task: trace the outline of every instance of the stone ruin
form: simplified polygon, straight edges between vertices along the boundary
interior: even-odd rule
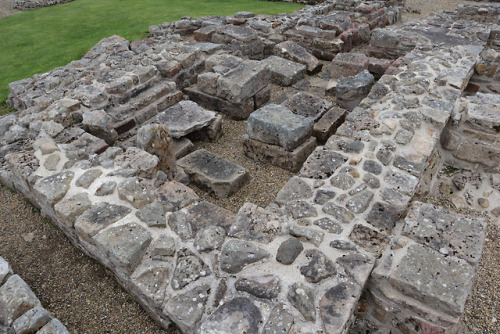
[[[439,171],[443,163],[470,169],[469,176],[459,175],[452,182],[465,188],[479,169],[491,178],[485,180],[492,203],[500,197],[499,153],[500,101],[497,94],[500,26],[495,25],[500,7],[492,4],[462,5],[457,10],[439,12],[424,20],[390,26],[399,20],[403,9],[392,1],[328,0],[289,15],[267,16],[243,12],[227,17],[186,18],[150,27],[151,38],[130,42],[116,35],[102,40],[81,59],[47,73],[11,83],[8,103],[19,111],[0,118],[0,182],[21,192],[58,226],[77,247],[106,266],[151,315],[166,328],[173,324],[186,333],[357,333],[368,323],[382,333],[462,333],[465,300],[472,289],[485,237],[485,219],[458,214],[424,202],[435,183],[444,182]],[[247,134],[243,137],[244,153],[253,159],[296,172],[266,209],[247,202],[236,214],[202,199],[188,186],[190,182],[218,198],[231,196],[249,181],[248,170],[207,150],[193,150],[192,140],[221,140],[221,125],[228,117],[246,122]],[[10,307],[9,312],[25,318],[13,293],[5,294],[0,287],[0,305]],[[14,328],[17,320],[0,313],[0,325]],[[272,92],[281,89],[288,92],[275,98]],[[363,294],[363,313],[357,306]],[[500,215],[498,207],[491,214]]]
[[[34,9],[51,6],[65,3],[73,1],[74,0],[16,0],[15,3],[15,8],[24,10],[27,9]]]

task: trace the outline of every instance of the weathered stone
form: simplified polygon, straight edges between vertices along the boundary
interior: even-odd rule
[[[225,231],[222,227],[216,226],[208,226],[198,232],[194,241],[194,245],[197,251],[202,252],[208,252],[221,247],[224,242],[225,238]]]
[[[163,206],[160,202],[156,201],[143,206],[145,207],[136,211],[136,216],[144,222],[150,227],[166,227],[166,219],[164,210]]]
[[[263,63],[268,65],[271,71],[271,82],[278,85],[283,86],[289,86],[294,84],[298,81],[304,79],[306,72],[306,66],[292,61],[287,60],[280,57],[272,56],[267,58],[262,61]]]
[[[230,300],[217,309],[209,318],[202,323],[199,332],[201,334],[224,333],[238,333],[257,334],[259,331],[259,327],[262,317],[260,310],[249,298],[241,297],[237,297]]]
[[[335,197],[336,194],[334,190],[326,189],[318,189],[316,192],[314,199],[314,203],[319,205],[323,205]]]
[[[25,282],[17,275],[12,275],[0,288],[0,323],[9,326],[18,318],[34,307],[41,306],[40,302]]]
[[[326,100],[304,92],[300,92],[295,94],[281,104],[289,109],[289,110],[298,115],[313,119],[315,122],[323,116],[333,105],[330,101]]]
[[[187,285],[195,281],[201,277],[207,276],[211,274],[209,267],[203,262],[203,260],[187,249],[185,248],[179,250],[177,254],[177,261],[174,273],[173,274],[171,283],[173,290],[178,290],[183,288]]]
[[[168,217],[168,224],[171,229],[184,241],[193,238],[194,235],[191,224],[187,217],[186,213],[181,211],[176,211]]]
[[[306,280],[311,283],[317,283],[324,279],[334,276],[337,274],[336,266],[332,260],[327,258],[325,254],[315,249],[309,249],[304,252],[305,256],[309,261],[307,265],[300,266],[300,270],[301,274],[305,276]]]
[[[360,193],[354,196],[350,199],[348,200],[346,204],[346,208],[350,210],[352,212],[358,214],[364,212],[368,207],[370,203],[374,196],[373,192],[367,190]]]
[[[395,170],[390,170],[385,174],[384,179],[385,184],[389,186],[392,189],[402,192],[402,193],[410,196],[413,194],[418,183],[418,178],[414,176],[399,172]]]
[[[163,308],[163,312],[169,316],[179,327],[183,332],[194,332],[198,326],[199,322],[204,314],[205,306],[210,294],[210,285],[200,285],[187,292],[174,296],[167,300]]]
[[[191,140],[185,137],[183,137],[178,139],[174,139],[174,150],[176,159],[179,159],[190,153],[194,151],[194,145]]]
[[[303,227],[294,224],[290,226],[290,234],[300,239],[305,241],[310,242],[316,246],[316,247],[320,247],[319,246],[323,240],[324,236],[324,232],[318,231],[316,230]]]
[[[137,146],[145,151],[158,157],[159,158],[159,162],[158,166],[160,170],[166,173],[169,179],[173,179],[177,171],[176,166],[176,159],[175,146],[169,128],[172,124],[168,122],[168,127],[165,125],[151,124],[141,127],[138,132],[136,138],[136,142]],[[167,109],[167,111],[171,109]]]
[[[366,219],[367,222],[373,226],[386,231],[390,233],[393,229],[401,213],[397,208],[391,206],[383,203],[377,202],[373,206]]]
[[[75,222],[75,228],[80,237],[88,240],[98,233],[102,229],[118,221],[130,213],[131,209],[125,206],[115,205],[104,202],[100,202],[83,213]]]
[[[223,245],[220,256],[220,266],[222,270],[231,274],[238,273],[245,267],[250,264],[266,259],[271,255],[268,252],[260,248],[249,242],[237,240],[230,240]]]
[[[414,134],[412,131],[409,131],[405,129],[399,129],[394,138],[394,141],[399,144],[404,145],[408,144],[411,140]]]
[[[75,185],[86,189],[101,175],[102,175],[102,171],[98,169],[90,169],[92,170],[88,170],[83,174],[75,181]]]
[[[93,237],[93,240],[101,251],[105,252],[113,264],[119,268],[123,268],[128,274],[131,274],[143,256],[152,239],[150,232],[137,223],[130,223],[123,225],[113,226],[98,233]]]
[[[143,296],[150,301],[157,307],[161,307],[164,300],[165,292],[168,282],[169,276],[167,267],[152,266],[142,270],[137,270],[131,277],[132,281],[135,285],[140,291]]]
[[[281,205],[283,205],[287,202],[294,200],[298,200],[311,198],[313,196],[313,192],[310,186],[302,178],[295,176],[288,181],[278,193],[276,197],[275,202]]]
[[[218,226],[223,228],[228,233],[230,226],[235,222],[235,215],[231,212],[223,208],[206,201],[199,201],[189,206],[185,209],[186,219],[190,223],[193,233],[195,234],[202,229],[209,226]]]
[[[251,139],[274,145],[282,146],[285,150],[291,151],[303,143],[311,136],[313,124],[312,120],[306,118],[293,113],[286,107],[278,105],[270,104],[252,113],[248,119],[247,124],[247,133]]]
[[[132,177],[124,180],[118,184],[117,191],[120,199],[127,201],[135,207],[135,208],[140,209],[156,200],[156,195],[152,184],[149,180],[141,178],[136,177]]]
[[[349,77],[354,76],[363,71],[368,69],[369,65],[369,58],[363,54],[359,53],[350,52],[348,53],[338,53],[332,61],[330,66],[331,70],[331,74],[332,78]]]
[[[324,143],[336,132],[338,127],[344,122],[347,111],[345,109],[334,107],[329,110],[314,124],[313,129],[313,136],[316,137],[319,143]]]
[[[33,189],[35,193],[35,195],[39,197],[42,203],[46,203],[52,206],[56,204],[60,200],[64,197],[70,186],[70,184],[74,176],[74,173],[70,171],[67,171],[55,174],[50,176],[39,180],[35,185]]]
[[[8,277],[13,274],[12,270],[8,262],[6,261],[0,256],[0,287]]]
[[[57,319],[53,319],[41,329],[36,333],[38,334],[70,334],[70,333],[64,325]]]
[[[382,171],[382,166],[377,162],[373,160],[365,160],[363,164],[363,170],[377,175],[381,173]]]
[[[288,334],[293,326],[294,320],[293,316],[292,316],[283,303],[278,303],[272,310],[270,314],[268,319],[263,328],[263,334]]]
[[[340,224],[331,220],[330,218],[326,217],[314,221],[314,225],[318,226],[324,230],[329,233],[336,234],[340,234],[343,230],[343,229]]]
[[[261,276],[254,276],[243,278],[238,279],[235,283],[235,289],[239,291],[243,291],[248,293],[258,298],[271,299],[277,298],[281,290],[281,286],[279,278],[273,275],[265,275]]]
[[[174,255],[176,249],[175,242],[174,238],[168,235],[162,234],[153,243],[151,247],[151,259],[156,260],[162,261],[166,260]]]
[[[78,217],[91,207],[92,203],[89,198],[87,193],[78,193],[66,199],[61,201],[54,206],[55,211],[59,217],[67,226],[72,227],[77,217]]]
[[[34,150],[40,150],[42,154],[43,155],[47,155],[60,150],[54,140],[50,138],[38,138],[34,143],[33,141],[33,146]]]
[[[115,142],[118,136],[117,131],[113,128],[112,124],[112,120],[110,116],[103,110],[88,110],[83,113],[83,117],[82,124],[85,130],[95,136],[103,139],[107,143],[111,145]]]
[[[40,306],[36,306],[31,309],[15,320],[12,324],[12,326],[17,333],[29,333],[37,331],[49,322],[52,318],[49,312]]]
[[[354,169],[350,169],[352,170],[347,170],[339,172],[337,175],[333,176],[330,180],[331,185],[335,187],[343,190],[347,190],[354,186],[355,182],[354,178],[353,177],[349,172],[356,170]]]
[[[230,236],[253,241],[257,241],[267,243],[271,242],[274,238],[274,237],[282,232],[283,220],[272,212],[265,209],[261,208],[254,204],[250,203],[245,203],[240,209],[236,217],[235,223],[231,227],[228,234]]]
[[[300,240],[294,237],[292,237],[281,243],[277,251],[276,257],[276,261],[283,264],[288,265],[292,264],[300,253],[301,253],[304,248]]]
[[[348,159],[342,155],[330,150],[328,150],[323,147],[318,147],[309,157],[304,164],[300,172],[300,176],[316,179],[325,179],[330,177],[335,171],[339,167]]]
[[[286,213],[288,213],[294,218],[299,219],[297,218],[315,217],[317,216],[317,212],[314,206],[305,201],[297,200],[299,201],[291,201],[287,202],[284,209]]]
[[[357,224],[353,228],[349,237],[354,243],[368,251],[373,253],[378,254],[382,252],[389,240],[385,235],[378,232],[363,225]]]
[[[114,160],[115,164],[125,169],[133,169],[137,170],[138,176],[141,177],[150,177],[155,174],[158,169],[159,159],[154,155],[150,154],[145,151],[135,147],[128,147],[126,152],[117,156]]]
[[[328,149],[338,151],[342,151],[346,153],[361,153],[365,147],[364,143],[359,140],[333,135],[335,136],[331,136],[325,146]]]
[[[60,155],[57,153],[53,153],[47,157],[44,163],[44,167],[48,170],[51,171],[55,171],[57,170],[57,166],[58,164],[61,159]]]
[[[322,210],[326,213],[333,216],[336,219],[341,223],[346,224],[348,224],[353,221],[354,217],[352,213],[348,211],[344,208],[337,205],[331,202],[327,202],[323,207]]]
[[[303,315],[306,321],[316,321],[316,313],[314,293],[312,289],[305,285],[301,283],[295,283],[290,286],[287,296],[288,301]]]
[[[356,246],[353,244],[347,241],[343,240],[332,240],[329,245],[330,247],[339,249],[344,250],[356,250]]]
[[[342,266],[347,273],[361,286],[364,285],[370,274],[372,270],[375,263],[375,259],[368,255],[355,252],[351,252],[338,258],[337,263]]]
[[[313,74],[320,71],[322,67],[322,63],[305,49],[296,43],[291,41],[286,41],[276,45],[273,50],[274,54],[277,56],[297,62],[306,65],[308,74]]]
[[[178,161],[178,165],[181,166],[190,177],[191,182],[192,182],[201,188],[209,191],[218,198],[225,198],[235,193],[245,184],[249,181],[250,177],[248,172],[242,167],[234,163],[220,157],[208,151],[201,149],[190,154]]]
[[[95,193],[96,196],[104,196],[111,195],[114,191],[117,185],[115,181],[109,181],[102,183],[97,189]]]
[[[366,97],[374,83],[374,77],[366,69],[364,71],[353,77],[340,77],[337,84],[336,88],[336,92],[337,102],[339,106],[343,108],[351,111],[360,103],[362,99]]]
[[[191,189],[180,183],[176,181],[168,181],[170,182],[165,182],[162,186],[156,189],[156,194],[158,195],[158,199],[161,203],[165,211],[170,212],[174,212],[187,206],[193,203],[199,199],[199,196]]]

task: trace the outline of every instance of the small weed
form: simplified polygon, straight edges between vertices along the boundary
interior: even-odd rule
[[[453,174],[459,170],[459,169],[452,166],[447,165],[442,168],[440,172],[445,175],[449,176]]]
[[[7,187],[7,189],[11,194],[15,194],[16,192],[13,188]]]
[[[0,116],[3,116],[11,113],[16,111],[16,109],[10,106],[9,106],[5,103],[1,104],[0,105]]]

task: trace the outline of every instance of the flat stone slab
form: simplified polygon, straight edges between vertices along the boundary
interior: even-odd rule
[[[9,326],[17,319],[30,309],[36,306],[41,306],[40,302],[23,279],[16,275],[12,275],[0,288],[0,323]]]
[[[327,100],[318,97],[314,95],[303,92],[299,92],[288,99],[281,104],[288,108],[294,113],[305,117],[312,118],[315,122],[325,114],[333,105],[333,103]]]
[[[190,133],[199,130],[208,125],[215,120],[216,114],[212,111],[207,110],[201,107],[196,103],[192,101],[182,101],[177,104],[167,109],[163,112],[157,115],[153,122],[155,122],[166,125],[174,138],[179,138],[185,136]]]
[[[353,53],[340,53],[336,55],[331,64],[331,72],[332,78],[336,78],[354,76],[363,71],[368,69],[369,63],[369,58],[363,54],[357,53],[351,52]]]
[[[269,104],[252,113],[248,119],[247,124],[247,131],[249,138],[258,141],[265,143],[279,146],[288,151],[292,151],[307,140],[312,135],[313,122],[311,119],[295,114],[286,107],[274,104]]]
[[[223,198],[228,197],[236,192],[249,181],[250,176],[247,170],[236,164],[220,157],[208,151],[202,149],[194,152],[179,160],[178,163],[190,177],[191,182],[203,189],[207,190],[217,198]]]
[[[275,56],[271,56],[261,61],[270,67],[271,71],[271,82],[278,85],[283,86],[289,86],[294,84],[298,81],[304,78],[306,73],[306,66],[302,64],[279,57]]]
[[[310,53],[304,48],[298,44],[292,41],[285,41],[274,46],[273,53],[277,56],[291,60],[306,65],[308,74],[312,74],[320,71],[322,67],[322,63],[314,56]]]

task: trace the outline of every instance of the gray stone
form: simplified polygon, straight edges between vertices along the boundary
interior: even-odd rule
[[[370,203],[374,196],[373,192],[367,190],[360,193],[354,196],[350,199],[348,200],[346,204],[346,208],[350,210],[352,212],[358,214],[364,212],[368,207]]]
[[[236,217],[235,223],[231,227],[228,234],[230,236],[247,240],[268,243],[272,241],[274,237],[282,232],[283,221],[277,215],[270,211],[257,206],[257,205],[250,203],[245,203],[240,209]]]
[[[197,251],[202,252],[208,252],[221,247],[224,242],[226,232],[222,227],[216,226],[208,226],[198,232],[194,241],[194,245]]]
[[[452,181],[455,186],[460,190],[463,190],[467,184],[471,185],[477,189],[481,188],[482,181],[481,174],[479,173],[466,170],[462,170],[457,173],[452,177]]]
[[[325,179],[330,177],[335,171],[339,167],[348,159],[342,155],[338,153],[324,148],[320,146],[311,154],[304,164],[300,172],[300,176],[305,177],[316,179]]]
[[[289,214],[294,218],[299,219],[297,218],[315,217],[318,215],[316,210],[314,206],[305,201],[299,200],[297,201],[293,201],[287,202],[284,209],[285,210],[284,212]]]
[[[57,170],[57,166],[60,160],[60,155],[57,153],[53,153],[47,157],[44,163],[44,167],[48,170],[51,171],[55,171]]]
[[[154,155],[150,154],[145,151],[135,147],[129,147],[125,152],[115,157],[114,161],[116,165],[124,169],[136,169],[139,177],[150,177],[154,175],[157,169],[159,162],[159,158]]]
[[[95,136],[101,138],[111,145],[115,142],[118,136],[117,131],[113,128],[112,121],[111,117],[103,110],[88,110],[83,113],[83,117],[82,124],[85,130]]]
[[[365,160],[363,164],[363,170],[377,175],[381,173],[382,171],[382,166],[377,162],[373,160]]]
[[[327,258],[325,254],[315,249],[309,249],[304,252],[305,256],[308,260],[308,264],[300,267],[301,274],[305,276],[306,280],[311,283],[317,283],[325,279],[336,275],[337,271],[336,266],[333,261]]]
[[[276,261],[283,264],[288,265],[292,264],[300,253],[301,253],[304,248],[302,244],[298,238],[292,237],[281,243],[277,251],[276,257]]]
[[[163,308],[163,312],[176,323],[183,332],[191,333],[196,330],[205,310],[205,306],[210,294],[210,285],[201,285],[184,293],[174,296],[167,300]]]
[[[183,208],[197,201],[199,197],[193,190],[182,184],[176,181],[170,181],[164,183],[161,187],[157,188],[156,191],[158,198],[166,212],[174,212]]]
[[[386,188],[381,191],[381,193],[382,199],[389,204],[395,207],[397,210],[404,211],[407,207],[411,199],[411,197],[404,194],[398,191]]]
[[[64,325],[57,319],[53,319],[41,329],[36,333],[38,334],[70,334],[70,333]]]
[[[119,205],[115,205],[104,202],[100,202],[83,213],[75,222],[75,228],[80,237],[88,240],[98,233],[102,229],[118,221],[130,213],[131,209],[127,207]]]
[[[75,185],[86,189],[102,174],[102,171],[98,169],[90,169],[92,170],[88,170],[83,174],[75,181]]]
[[[8,262],[6,261],[0,256],[0,287],[8,277],[13,274],[12,270]]]
[[[414,134],[412,131],[410,131],[403,129],[399,129],[394,138],[394,141],[399,144],[404,145],[408,144],[411,140]]]
[[[388,237],[383,234],[376,231],[363,225],[359,224],[355,225],[350,234],[349,237],[353,242],[364,249],[368,251],[376,254],[380,254],[383,250],[389,241]]]
[[[379,188],[380,186],[380,180],[374,175],[370,173],[366,173],[363,177],[363,180],[370,188],[375,189]]]
[[[40,150],[42,154],[43,155],[52,154],[53,152],[60,151],[60,150],[57,145],[57,144],[52,138],[48,138],[42,137],[43,138],[39,138],[33,142],[33,148],[36,152],[36,150]]]
[[[153,121],[163,125],[166,125],[174,138],[179,138],[207,126],[216,119],[215,112],[204,109],[194,102],[188,100],[186,101],[182,101],[175,105],[158,114]]]
[[[230,300],[221,306],[206,320],[202,324],[199,331],[200,334],[233,333],[258,334],[262,316],[260,310],[249,298],[241,297],[237,297]]]
[[[344,224],[348,224],[352,222],[354,218],[354,215],[350,212],[348,211],[344,208],[334,204],[335,203],[329,202],[323,206],[322,210],[326,213],[333,216],[336,219],[341,223]]]
[[[318,142],[321,144],[326,143],[329,138],[334,134],[344,121],[346,116],[347,112],[346,110],[338,107],[334,107],[324,113],[322,117],[316,121],[313,127],[313,136],[317,138]]]
[[[265,334],[288,334],[293,326],[294,320],[293,316],[292,316],[283,303],[278,303],[272,310],[267,321],[264,326],[262,333]]]
[[[364,148],[364,143],[359,140],[334,135],[330,137],[330,138],[325,145],[326,148],[331,150],[338,151],[342,151],[346,153],[361,153]]]
[[[414,176],[394,170],[388,170],[384,177],[385,184],[389,186],[391,189],[399,191],[407,195],[411,196],[414,192],[418,183],[418,178]]]
[[[288,301],[303,315],[306,321],[316,321],[316,316],[315,299],[313,290],[307,286],[301,283],[295,283],[290,286],[287,296]]]
[[[203,260],[187,249],[183,248],[178,251],[177,256],[177,261],[174,273],[173,274],[171,283],[173,290],[178,290],[183,288],[187,285],[195,281],[201,277],[207,276],[211,274],[209,267],[203,262]]]
[[[338,53],[332,61],[331,66],[331,74],[332,78],[349,77],[354,76],[363,71],[368,69],[369,63],[369,58],[363,54],[359,53],[350,52],[348,53]]]
[[[273,53],[277,56],[297,62],[303,64],[307,66],[307,73],[312,74],[320,71],[322,67],[322,63],[315,57],[304,48],[292,41],[286,41],[278,44],[273,48]]]
[[[245,267],[250,264],[266,259],[271,255],[268,252],[260,248],[249,242],[237,240],[230,240],[223,245],[220,256],[220,266],[222,270],[228,273],[233,274],[240,272]]]
[[[351,188],[355,183],[355,179],[346,171],[342,171],[337,174],[337,175],[333,176],[330,180],[331,185],[335,187],[343,190],[347,190]]]
[[[189,206],[185,209],[186,219],[191,225],[193,233],[195,234],[202,229],[209,226],[218,226],[223,228],[228,233],[230,226],[235,222],[235,215],[231,212],[223,208],[205,201],[199,201]]]
[[[375,259],[368,255],[355,252],[351,252],[338,258],[337,263],[342,266],[347,273],[361,286],[363,286],[368,278],[372,270],[375,263]]]
[[[135,177],[131,177],[133,178],[128,178],[119,183],[117,189],[118,195],[120,199],[128,202],[134,206],[135,208],[140,209],[144,207],[148,204],[154,202],[156,199],[156,195],[151,181],[143,178]]]
[[[326,189],[318,189],[316,192],[314,199],[314,203],[319,205],[323,205],[334,198],[336,194],[335,191]]]
[[[330,247],[342,250],[356,250],[356,246],[353,244],[347,241],[343,240],[332,240],[329,245]]]
[[[177,123],[170,122],[166,125],[150,124],[141,127],[139,130],[136,137],[136,145],[147,152],[156,156],[159,158],[158,168],[167,175],[170,180],[174,178],[177,173],[176,160],[175,145],[168,127],[175,127]],[[193,121],[192,119],[196,113],[191,113],[190,110],[184,110],[182,105],[180,108],[186,112],[182,115],[184,118],[179,117],[176,122]],[[170,107],[165,113],[169,112],[171,109]],[[185,119],[189,117],[189,121]],[[170,113],[169,116],[173,116]]]
[[[93,205],[89,198],[87,193],[78,193],[69,198],[68,198],[57,203],[54,207],[56,213],[65,225],[72,227],[76,219],[88,209]]]
[[[287,108],[283,106],[273,104],[269,104],[252,113],[248,119],[247,124],[247,131],[249,138],[255,140],[266,143],[283,147],[286,150],[291,151],[306,141],[312,134],[313,121],[302,116],[294,114]]]
[[[283,58],[274,56],[270,56],[262,61],[264,63],[268,65],[271,71],[271,82],[278,85],[283,86],[289,86],[294,84],[298,81],[304,79],[306,72],[306,66]]]
[[[46,121],[41,123],[40,133],[44,133],[49,136],[53,138],[55,137],[64,130],[64,129],[63,125],[53,121]],[[23,132],[15,132],[11,134],[16,138],[22,136]],[[8,132],[9,133],[13,132],[13,128],[17,127],[16,126],[15,124]],[[9,137],[11,136],[7,136],[5,137]],[[17,139],[18,140],[21,138]]]
[[[370,90],[374,83],[374,76],[365,70],[353,77],[339,77],[336,89],[336,94],[337,102],[339,106],[345,109],[352,111],[368,94]]]
[[[26,312],[36,306],[41,306],[40,302],[31,290],[29,286],[17,275],[12,275],[0,288],[0,323],[10,326],[12,323]]]
[[[114,191],[117,185],[115,181],[106,181],[108,182],[103,182],[97,189],[95,193],[96,196],[104,196],[111,195]]]
[[[316,230],[303,227],[294,224],[290,226],[290,234],[304,241],[305,241],[309,242],[313,244],[317,247],[320,245],[324,237],[324,232],[318,231]]]
[[[343,229],[339,223],[332,221],[329,217],[325,217],[314,221],[314,225],[318,226],[324,230],[329,233],[336,234],[340,234],[343,230]]]
[[[136,223],[128,223],[128,224],[116,226],[112,226],[100,232],[93,237],[93,240],[98,248],[105,252],[113,264],[119,268],[123,268],[128,274],[131,274],[144,255],[147,248],[152,240],[151,233],[140,225]]]
[[[226,54],[217,54],[213,55],[206,59],[205,63],[205,67],[207,71],[213,71],[224,74],[225,73],[241,64],[244,61],[240,58],[232,55]],[[225,69],[222,71],[216,71],[216,67],[218,69]]]
[[[367,222],[373,226],[390,233],[393,229],[401,213],[398,209],[387,204],[378,202],[373,205],[373,206],[366,219]]]
[[[179,159],[194,151],[194,145],[191,140],[185,137],[181,137],[183,138],[174,139],[174,147],[175,155],[176,159]]]
[[[144,222],[150,227],[166,227],[166,219],[164,210],[163,206],[160,202],[156,201],[143,206],[145,207],[136,211],[136,216]]]
[[[162,234],[152,243],[151,250],[151,258],[154,260],[164,261],[173,256],[176,250],[175,241],[172,237],[168,235]]]
[[[297,176],[293,176],[283,187],[278,193],[276,197],[275,202],[283,206],[286,202],[294,200],[307,199],[313,196],[313,192],[310,186],[304,180]]]
[[[52,206],[56,204],[60,200],[64,197],[70,186],[70,184],[74,176],[74,173],[70,171],[66,171],[60,173],[54,174],[50,176],[39,180],[35,185],[33,189],[37,197],[39,197],[42,203],[46,203]]]
[[[193,233],[191,224],[187,217],[186,213],[181,211],[176,211],[168,217],[168,224],[172,231],[173,231],[184,241],[193,238],[194,234]]]
[[[300,92],[295,94],[281,104],[286,107],[294,113],[298,115],[313,119],[315,122],[323,116],[333,105],[333,103],[325,99],[320,98],[314,95],[303,92]]]
[[[138,270],[133,274],[131,278],[133,283],[139,290],[143,297],[144,297],[157,307],[161,307],[164,300],[165,292],[168,282],[169,276],[167,267],[153,266],[149,266],[142,270]]]
[[[281,290],[281,286],[279,278],[273,275],[265,275],[261,276],[254,276],[243,278],[239,278],[235,283],[235,289],[239,291],[243,291],[248,293],[258,298],[271,299],[277,298]]]
[[[31,309],[15,320],[12,324],[12,326],[17,333],[22,334],[32,333],[37,331],[48,323],[52,318],[49,312],[40,306],[36,306]]]

